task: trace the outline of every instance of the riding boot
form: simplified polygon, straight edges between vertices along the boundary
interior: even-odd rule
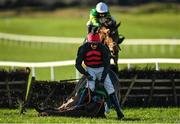
[[[86,96],[88,93],[88,89],[87,88],[81,93],[80,98],[76,106],[79,106],[84,103]]]
[[[90,25],[88,25],[88,34],[92,32],[92,26]]]
[[[124,116],[124,115],[120,106],[117,96],[116,97],[115,93],[111,93],[113,94],[110,94],[110,100],[114,107],[117,113],[118,119],[122,119]]]

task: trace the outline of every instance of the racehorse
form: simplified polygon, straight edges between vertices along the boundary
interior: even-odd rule
[[[109,49],[111,54],[111,58],[114,60],[114,64],[118,69],[118,54],[120,49],[117,43],[117,42],[114,41],[110,35],[110,30],[105,27],[101,27],[99,30],[100,38],[102,43],[106,45]]]
[[[124,36],[118,33],[118,27],[119,27],[121,23],[116,24],[116,22],[110,18],[102,18],[104,19],[100,20],[101,24],[101,26],[98,30],[99,34],[100,34],[101,42],[105,44],[109,49],[111,54],[111,58],[113,59],[116,71],[117,69],[118,71],[118,59],[119,51],[121,50],[119,44],[121,44],[125,38]]]

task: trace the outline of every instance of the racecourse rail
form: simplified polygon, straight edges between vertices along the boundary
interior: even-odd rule
[[[32,70],[32,76],[35,77],[36,75],[35,68],[42,68],[49,67],[50,69],[51,79],[52,81],[55,80],[54,71],[54,67],[58,67],[74,65],[75,64],[75,60],[66,60],[68,61],[63,61],[47,62],[37,62],[33,63],[29,62],[16,62],[4,61],[0,61],[0,66],[7,67],[5,66],[14,67],[30,67]],[[180,64],[180,59],[161,58],[144,58],[140,59],[118,59],[118,64],[127,64],[128,69],[130,69],[132,63],[133,64],[149,64],[147,63],[155,64],[155,69],[158,70],[160,69],[159,65],[160,63],[173,64]],[[79,74],[77,70],[76,71],[76,79],[79,79]]]
[[[1,41],[5,40],[14,41],[31,42],[42,42],[46,43],[44,42],[51,43],[76,43],[78,44],[83,42],[84,40],[84,38],[73,38],[61,37],[45,36],[39,36],[25,35],[15,34],[1,33],[0,31],[0,41],[3,40]],[[180,39],[125,39],[125,41],[121,44],[124,45],[180,45]]]

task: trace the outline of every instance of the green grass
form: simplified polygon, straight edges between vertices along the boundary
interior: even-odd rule
[[[14,61],[31,62],[35,62],[52,61],[67,60],[74,59],[76,55],[77,49],[79,45],[77,44],[60,44],[42,43],[35,43],[31,42],[25,43],[27,42],[6,41],[0,41],[0,56],[1,60],[6,61]]]
[[[19,34],[37,35],[54,36],[77,37],[85,37],[87,30],[86,23],[88,20],[89,12],[90,8],[67,8],[49,12],[35,12],[35,13],[23,11],[21,13],[9,12],[0,12],[0,32],[3,32]],[[121,28],[120,26],[119,31],[127,37],[125,38],[180,38],[179,32],[180,28],[179,21],[180,23],[180,9],[179,5],[173,5],[176,7],[172,7],[169,5],[163,5],[165,6],[157,5],[148,5],[150,6],[138,7],[127,7],[129,8],[121,7],[110,7],[111,13],[115,18],[117,22],[121,21],[122,23]]]
[[[26,42],[6,41],[0,41],[0,60],[5,61],[12,61],[33,62],[38,62],[51,61],[70,60],[75,59],[77,54],[77,50],[80,45],[81,44],[77,44],[53,43],[40,43]],[[122,45],[121,48],[120,55],[119,53],[119,58],[180,58],[180,54],[176,54],[180,52],[180,46],[178,45],[148,45]]]
[[[178,32],[180,29],[180,25],[175,21],[180,21],[180,16],[179,16],[176,14],[161,14],[157,13],[159,14],[149,14],[131,15],[121,15],[122,17],[122,26],[120,29],[121,32],[128,38],[180,38]]]
[[[34,111],[36,110],[28,110],[26,114],[25,112],[25,115],[19,115],[19,111],[17,110],[1,109],[0,112],[0,123],[180,123],[180,109],[178,108],[126,108],[124,109],[125,117],[123,120],[118,120],[116,119],[116,115],[114,110],[111,110],[110,114],[107,115],[107,119],[103,119],[99,118],[98,119],[94,118],[80,118],[62,117],[39,117],[37,116],[37,112]]]
[[[80,44],[64,44],[58,43],[60,44],[42,43],[24,42],[8,41],[0,41],[0,60],[3,61],[10,61],[31,62],[43,62],[69,60],[73,60],[76,58],[77,50]],[[180,58],[180,54],[176,54],[180,52],[180,46],[170,46],[172,45],[156,46],[152,45],[148,46],[144,45],[136,46],[126,45],[121,46],[121,52],[120,50],[119,58]],[[56,80],[65,79],[75,78],[75,67],[73,66],[67,66],[65,67],[56,67],[55,70],[55,78]],[[50,68],[44,68],[42,69],[36,69],[36,75],[38,80],[49,80],[50,78]],[[172,68],[179,69],[180,65],[174,64],[160,64],[160,68],[167,68],[171,67]],[[120,65],[121,69],[125,67],[127,67],[127,65]],[[143,67],[147,66],[146,64],[142,64],[144,65],[139,65],[137,66]],[[156,66],[153,64],[148,64],[149,67],[150,66]],[[131,65],[132,67],[138,65]]]
[[[29,17],[11,17],[9,18],[1,18],[0,21],[0,32],[5,32],[17,34],[21,34],[36,35],[54,36],[58,36],[75,37],[82,37],[86,32],[85,27],[86,29],[85,23],[86,23],[84,19],[78,18],[77,19],[73,18],[73,22],[72,24],[72,19],[68,18],[69,19],[63,19],[60,17],[35,17],[37,18]],[[84,25],[84,26],[82,25],[83,23]]]

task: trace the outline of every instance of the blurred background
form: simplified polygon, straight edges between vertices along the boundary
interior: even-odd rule
[[[0,3],[1,10],[2,9],[10,9],[26,7],[32,7],[42,9],[52,10],[61,7],[78,6],[83,6],[96,5],[97,2],[100,2],[100,0],[85,0],[87,1],[81,0],[1,0]],[[113,5],[130,6],[134,6],[142,4],[153,3],[151,2],[168,3],[180,3],[180,1],[178,0],[101,0],[101,1],[105,2],[109,5]]]

